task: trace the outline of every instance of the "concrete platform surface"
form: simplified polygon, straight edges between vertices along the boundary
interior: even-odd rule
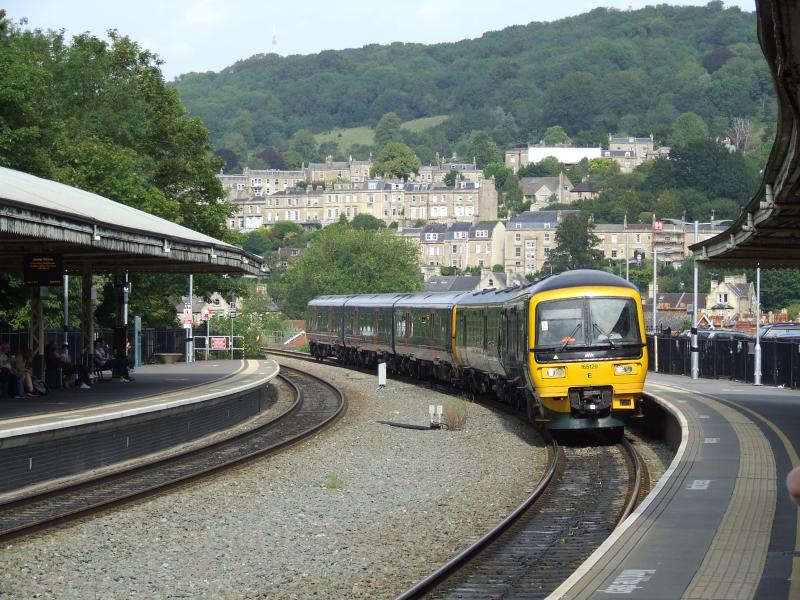
[[[8,396],[0,396],[0,439],[40,431],[135,415],[220,396],[260,384],[278,373],[278,364],[270,360],[215,360],[167,365],[148,365],[140,367],[132,373],[133,381],[127,383],[116,380],[97,381],[89,390],[75,388],[51,390],[47,396],[18,400]]]

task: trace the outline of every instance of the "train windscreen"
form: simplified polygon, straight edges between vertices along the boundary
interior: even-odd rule
[[[635,300],[629,298],[593,297],[547,301],[539,304],[537,308],[535,350],[538,360],[570,360],[585,359],[588,351],[595,358],[619,358],[640,356],[642,342],[639,333]]]

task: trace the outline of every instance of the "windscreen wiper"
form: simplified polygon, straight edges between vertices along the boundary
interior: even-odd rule
[[[614,343],[610,338],[610,334],[602,329],[596,322],[592,322],[592,326],[598,330],[601,334],[605,336],[606,340],[612,349],[616,349],[616,345]]]
[[[578,322],[572,331],[569,335],[562,339],[564,345],[560,348],[559,352],[563,352],[572,341],[575,341],[574,337],[573,337],[582,326],[582,322]]]

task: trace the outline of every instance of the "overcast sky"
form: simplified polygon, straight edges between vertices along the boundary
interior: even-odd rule
[[[396,41],[431,44],[480,37],[484,32],[533,21],[549,21],[586,12],[598,6],[626,9],[661,3],[665,0],[503,0],[496,2],[481,0],[324,0],[298,0],[277,2],[272,0],[141,0],[135,2],[107,0],[7,0],[1,5],[13,21],[27,17],[29,29],[65,29],[69,36],[86,31],[104,38],[106,30],[115,29],[157,54],[164,62],[162,70],[167,80],[190,71],[216,71],[255,54],[273,52],[283,55],[316,53],[322,50],[358,47],[372,43],[384,44]],[[747,11],[755,11],[755,0],[725,0],[725,6],[738,6]],[[708,0],[676,0],[673,5],[706,5]],[[277,42],[273,46],[273,31]]]

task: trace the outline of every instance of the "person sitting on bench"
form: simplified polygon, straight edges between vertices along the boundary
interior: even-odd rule
[[[62,369],[63,376],[72,375],[78,375],[81,382],[80,389],[89,389],[91,381],[88,369],[82,365],[77,364],[73,364],[69,357],[63,355],[58,352],[55,341],[50,341],[45,347],[45,363],[47,369]]]
[[[120,380],[124,382],[131,381],[128,369],[128,364],[126,360],[111,357],[106,349],[103,338],[99,338],[95,340],[94,349],[94,361],[95,365],[98,370],[104,370],[108,369],[117,370],[120,376]]]
[[[12,395],[16,393],[17,382],[13,371],[10,354],[10,346],[8,342],[0,342],[0,392]]]

